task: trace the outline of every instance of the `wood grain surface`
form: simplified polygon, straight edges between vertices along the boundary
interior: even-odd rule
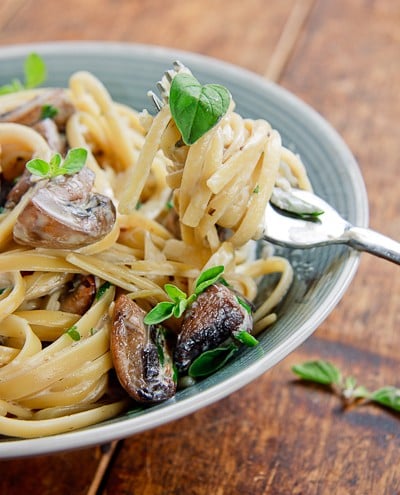
[[[307,386],[295,380],[290,369],[293,364],[315,358],[328,359],[372,388],[390,384],[400,386],[400,340],[399,267],[364,253],[354,281],[337,307],[311,338],[282,362],[248,386],[219,402],[180,420],[135,436],[103,449],[99,447],[47,456],[1,462],[0,467],[0,494],[75,494],[193,495],[324,494],[390,495],[400,493],[400,416],[373,406],[345,408],[337,397],[318,386]],[[37,41],[86,39],[150,43],[194,51],[229,61],[275,80],[314,107],[340,132],[358,160],[367,186],[371,227],[395,238],[400,239],[400,192],[398,182],[400,139],[400,3],[396,0],[282,0],[278,1],[244,0],[84,0],[59,1],[41,0],[3,0],[0,6],[0,46]]]

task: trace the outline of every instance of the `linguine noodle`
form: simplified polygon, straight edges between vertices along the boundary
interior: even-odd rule
[[[233,101],[225,116],[193,145],[184,146],[167,104],[154,117],[113,101],[103,84],[90,73],[79,72],[72,75],[66,94],[76,109],[68,120],[65,130],[68,148],[81,147],[88,149],[87,165],[95,174],[94,190],[111,198],[117,208],[117,220],[111,231],[101,240],[75,250],[22,246],[13,241],[13,227],[31,197],[31,187],[13,209],[5,209],[0,217],[0,434],[17,437],[34,437],[57,434],[100,422],[117,415],[129,407],[130,401],[119,389],[116,394],[112,374],[113,364],[110,351],[110,316],[117,293],[125,293],[146,311],[168,298],[163,288],[165,283],[173,283],[189,294],[198,275],[209,266],[224,265],[224,279],[249,301],[256,299],[259,278],[271,273],[280,275],[268,298],[254,312],[254,336],[276,321],[274,309],[285,296],[292,282],[292,268],[286,259],[274,256],[252,261],[254,239],[260,238],[265,208],[274,186],[310,188],[304,168],[298,157],[283,146],[278,132],[265,121],[246,119],[235,113]],[[46,140],[34,129],[20,123],[0,122],[0,163],[2,176],[14,179],[22,173],[21,164],[36,156],[48,161],[53,152]],[[60,300],[68,285],[78,276],[95,275],[97,289],[107,281],[111,286],[82,314],[60,310]],[[0,97],[0,115],[11,110],[43,92],[38,89]],[[67,331],[72,328],[78,335],[76,339]]]

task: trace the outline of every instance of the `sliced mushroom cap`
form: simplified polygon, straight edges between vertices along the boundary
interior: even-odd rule
[[[59,130],[63,130],[69,117],[71,116],[75,109],[65,90],[60,88],[42,92],[30,100],[15,108],[0,115],[0,122],[12,122],[22,124],[28,126],[32,126],[42,119],[43,109],[46,105],[50,105],[56,109],[57,109],[57,113],[53,118]]]
[[[60,297],[60,311],[82,315],[89,309],[93,302],[96,295],[96,287],[95,278],[92,274],[86,275],[78,274],[72,282],[72,287],[70,291]]]
[[[94,181],[94,173],[85,166],[80,172],[71,176],[60,176],[52,179],[37,189],[27,205],[18,217],[13,230],[14,240],[18,243],[35,247],[75,249],[97,242],[107,235],[112,229],[116,220],[116,210],[111,200],[105,196],[91,192]]]
[[[59,130],[54,120],[49,118],[44,118],[46,119],[41,120],[32,126],[47,142],[50,148],[56,152],[64,155],[66,150],[66,140],[65,136],[60,134]]]
[[[236,293],[224,285],[218,283],[210,286],[200,294],[192,305],[185,313],[174,354],[174,362],[179,372],[186,371],[193,360],[205,351],[215,348],[231,336],[243,331],[252,332],[252,317],[239,301]]]
[[[111,337],[110,342],[113,361],[117,376],[122,386],[132,398],[141,403],[152,403],[162,401],[174,396],[176,391],[176,385],[173,377],[174,373],[171,357],[165,337],[164,329],[159,326],[145,325],[143,320],[146,313],[133,301],[122,294],[116,301],[114,310]]]
[[[22,197],[28,190],[32,185],[31,174],[26,167],[23,173],[8,193],[6,198],[5,207],[8,209],[13,209],[19,202]]]

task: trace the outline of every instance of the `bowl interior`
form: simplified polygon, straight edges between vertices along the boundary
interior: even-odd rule
[[[26,54],[34,50],[45,59],[48,70],[47,86],[67,86],[69,75],[78,70],[88,70],[100,78],[115,99],[139,109],[154,110],[147,94],[176,58],[187,65],[202,83],[216,82],[225,85],[231,92],[236,103],[236,109],[242,116],[267,119],[281,134],[284,145],[301,155],[315,191],[339,210],[342,215],[354,224],[366,227],[368,215],[365,187],[357,165],[351,153],[336,132],[313,110],[288,92],[254,74],[226,63],[198,55],[158,47],[113,43],[81,43],[75,42],[4,47],[0,51],[0,86],[17,77],[22,78],[22,64]],[[305,340],[326,317],[339,301],[352,278],[358,265],[358,254],[344,247],[327,247],[308,250],[287,250],[280,248],[275,251],[289,258],[295,271],[294,283],[284,302],[280,305],[278,322],[260,337],[261,346],[245,350],[220,371],[190,388],[178,392],[174,399],[146,410],[131,411],[122,416],[96,426],[54,437],[29,440],[0,439],[0,457],[13,457],[39,454],[96,444],[99,438],[104,442],[136,433],[190,413],[227,395],[249,382],[278,362]],[[259,245],[258,256],[263,256]]]

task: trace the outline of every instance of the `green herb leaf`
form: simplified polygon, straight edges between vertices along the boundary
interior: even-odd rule
[[[57,108],[50,104],[44,104],[41,110],[41,119],[45,119],[48,118],[53,119],[59,112],[59,110]]]
[[[10,84],[6,84],[0,87],[0,95],[3,95],[12,93],[20,91],[24,89],[24,88],[23,84],[17,79],[13,79]]]
[[[247,313],[251,315],[252,313],[252,309],[250,305],[242,298],[238,296],[236,296],[236,298],[238,302],[247,312]]]
[[[173,316],[176,318],[180,318],[186,309],[188,305],[188,299],[182,299],[175,303],[175,306],[173,312]]]
[[[170,108],[172,116],[181,134],[185,144],[190,145],[194,143],[207,132],[218,123],[221,118],[225,115],[229,107],[231,98],[229,91],[223,86],[216,84],[210,84],[202,86],[197,79],[190,74],[184,73],[178,73],[173,79],[171,85],[169,99]]]
[[[387,386],[374,391],[370,396],[370,400],[371,400],[387,407],[396,411],[400,411],[400,389],[393,386]]]
[[[45,178],[49,176],[50,167],[49,163],[41,159],[37,158],[36,158],[27,162],[26,167],[33,175],[36,175]]]
[[[62,160],[61,154],[57,153],[56,154],[52,156],[49,162],[49,177],[54,177],[58,175],[58,171],[60,170],[60,167]]]
[[[25,80],[23,85],[19,79],[13,79],[11,82],[0,87],[0,95],[2,95],[17,92],[26,89],[31,89],[38,86],[44,82],[47,76],[45,62],[37,53],[31,53],[24,59],[24,76]]]
[[[195,283],[195,288],[194,292],[197,296],[204,291],[208,287],[212,285],[218,281],[220,277],[224,270],[224,265],[219,265],[210,268],[201,273]]]
[[[224,366],[229,359],[240,349],[234,344],[232,343],[228,345],[215,348],[204,352],[193,361],[188,370],[188,375],[194,378],[205,377],[210,375]]]
[[[76,325],[75,325],[71,327],[66,331],[66,332],[72,340],[77,341],[78,341],[82,338],[81,337]]]
[[[169,297],[175,302],[178,302],[182,300],[187,298],[187,294],[173,284],[164,284],[164,289]]]
[[[328,362],[320,360],[315,361],[309,361],[302,364],[296,365],[292,367],[292,371],[299,376],[304,380],[306,380],[322,384],[339,384],[341,381],[341,373],[335,366]]]
[[[72,175],[80,171],[84,166],[86,162],[87,156],[87,150],[83,148],[74,148],[69,150],[63,162],[62,167],[63,174]]]
[[[44,61],[39,55],[35,53],[30,53],[26,58],[24,64],[25,84],[25,88],[29,89],[37,87],[45,81],[47,76],[46,66]]]
[[[245,330],[243,330],[239,332],[235,334],[234,333],[234,338],[239,341],[245,345],[249,347],[253,347],[258,345],[260,343],[259,342],[255,337]]]
[[[72,175],[80,171],[84,167],[87,157],[87,151],[83,148],[75,148],[70,150],[63,161],[59,152],[52,156],[49,162],[37,158],[29,160],[26,165],[26,168],[34,175],[44,178],[48,178],[50,179],[60,175]]]
[[[275,206],[281,210],[291,215],[304,219],[317,219],[320,215],[324,213],[320,208],[297,197],[292,194],[277,187],[275,187],[271,196],[270,202]]]
[[[144,319],[144,323],[148,325],[152,325],[157,324],[173,316],[175,305],[176,304],[172,302],[164,301],[159,303],[146,315]]]
[[[106,281],[100,286],[96,294],[95,299],[97,301],[102,297],[111,286],[110,282],[108,281]]]

